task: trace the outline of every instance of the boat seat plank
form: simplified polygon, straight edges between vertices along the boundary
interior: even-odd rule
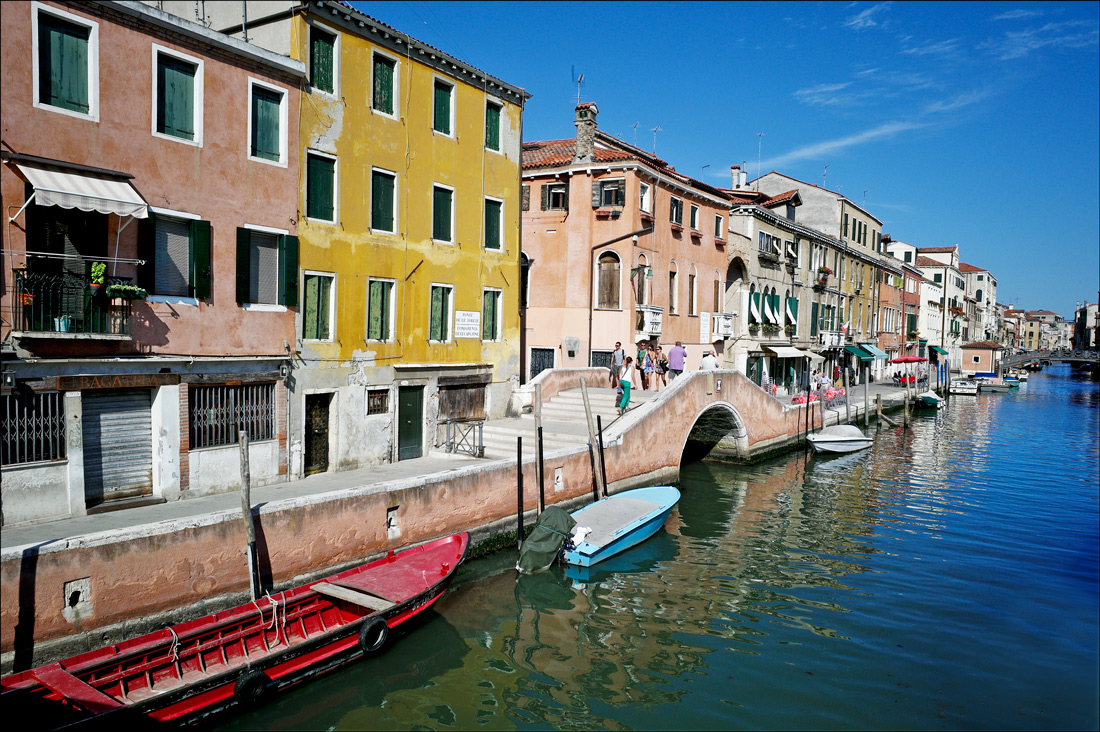
[[[311,589],[321,594],[350,602],[380,612],[392,607],[396,604],[354,589],[325,582],[311,585]]]
[[[367,576],[354,576],[336,580],[330,580],[329,583],[374,596],[393,604],[398,603],[394,598],[383,593],[374,588],[371,584],[371,577]]]
[[[593,532],[584,540],[595,546],[601,547],[613,540],[620,529],[632,524],[647,515],[661,508],[660,504],[650,501],[627,497],[617,497],[612,501],[603,501],[592,504],[573,515],[579,526],[591,528]]]
[[[58,662],[32,670],[33,676],[41,683],[52,691],[75,703],[84,709],[94,714],[98,714],[125,706],[115,699],[99,691],[63,669]]]

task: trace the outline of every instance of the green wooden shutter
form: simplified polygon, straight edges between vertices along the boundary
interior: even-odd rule
[[[483,293],[482,340],[495,340],[497,336],[496,330],[497,314],[497,303],[498,293],[491,291],[486,291]]]
[[[138,258],[144,260],[144,264],[139,264],[137,268],[137,284],[151,293],[155,292],[156,242],[155,244],[156,218],[154,213],[150,211],[147,219],[138,219]]]
[[[435,341],[439,341],[443,340],[443,288],[439,287],[431,287],[430,314],[430,328],[429,339]]]
[[[501,203],[496,201],[485,201],[485,248],[497,250],[501,249]]]
[[[314,276],[306,276],[304,282],[304,291],[302,307],[303,313],[303,339],[318,339],[318,290],[320,277]]]
[[[445,189],[435,188],[433,192],[433,217],[432,238],[439,241],[451,241],[451,200],[452,192]]]
[[[374,70],[373,87],[373,109],[388,114],[394,114],[393,96],[393,85],[395,64],[391,61],[379,56],[375,56],[373,66]]]
[[[157,110],[157,132],[193,141],[195,134],[194,89],[195,65],[166,56],[158,53],[157,62],[158,85]]]
[[[331,34],[316,28],[310,28],[310,37],[311,85],[316,88],[329,93],[334,92],[334,55],[335,37]]]
[[[38,17],[39,31],[39,98],[43,103],[87,114],[90,110],[88,63],[90,29],[41,12]]]
[[[193,220],[190,224],[191,252],[191,270],[190,283],[193,296],[197,299],[209,299],[212,294],[212,254],[211,225],[209,221]]]
[[[818,329],[818,319],[819,305],[816,301],[811,304],[811,336],[816,336]]]
[[[278,304],[290,307],[296,306],[298,299],[298,237],[289,235],[281,235],[279,239],[279,258],[280,262],[279,281],[279,295]]]
[[[243,228],[237,228],[236,255],[236,302],[241,303],[250,303],[250,254],[251,234],[250,230]]]
[[[372,172],[371,195],[372,209],[371,228],[386,231],[394,231],[393,211],[394,181],[393,177],[377,171]]]
[[[443,82],[436,82],[434,89],[434,129],[444,134],[450,134],[450,119],[451,87]]]
[[[280,160],[280,110],[281,94],[259,87],[253,87],[251,109],[252,118],[251,153],[253,157],[276,161]]]
[[[307,216],[311,218],[326,221],[334,221],[334,194],[335,160],[315,155],[307,155]]]
[[[489,149],[496,151],[500,151],[500,137],[499,133],[501,108],[494,104],[487,102],[486,111],[485,146]]]
[[[382,322],[383,312],[382,297],[383,293],[382,282],[378,281],[371,281],[369,284],[368,299],[368,339],[382,340],[385,337],[382,332]]]

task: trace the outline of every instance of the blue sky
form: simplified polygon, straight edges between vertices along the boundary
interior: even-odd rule
[[[998,279],[998,300],[1030,309],[1049,309],[1071,318],[1075,300],[1097,301],[1100,285],[1100,3],[926,3],[892,2],[776,3],[550,2],[528,3],[417,2],[353,2],[367,14],[532,93],[524,118],[524,140],[556,139],[574,136],[575,75],[585,74],[579,98],[599,104],[599,128],[640,147],[655,151],[680,171],[718,185],[729,185],[729,165],[744,163],[751,178],[774,169],[810,183],[826,186],[847,196],[884,221],[884,232],[918,246],[959,246],[963,261],[989,269]]]

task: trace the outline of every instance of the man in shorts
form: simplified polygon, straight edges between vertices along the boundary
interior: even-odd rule
[[[681,341],[676,341],[675,346],[668,352],[669,374],[669,378],[673,380],[683,372],[686,358],[686,351],[683,347]]]
[[[609,377],[611,382],[611,388],[618,388],[625,357],[625,353],[621,346],[621,342],[616,342],[614,351],[611,356]]]

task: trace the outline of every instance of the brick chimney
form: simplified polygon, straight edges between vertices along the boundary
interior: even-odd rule
[[[593,161],[593,154],[597,124],[596,120],[598,112],[598,108],[594,102],[587,102],[575,106],[575,125],[577,129],[576,140],[576,149],[573,162],[578,163],[589,163]]]

